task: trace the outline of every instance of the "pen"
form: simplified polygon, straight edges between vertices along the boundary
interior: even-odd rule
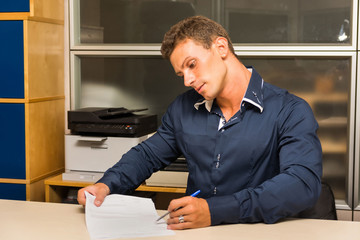
[[[170,214],[170,211],[169,211],[163,215],[156,220],[157,221],[161,220],[163,218],[169,214]],[[193,197],[197,196],[200,192],[200,190],[198,190],[189,196]],[[176,211],[180,209],[182,207],[179,207],[174,210],[172,211]]]

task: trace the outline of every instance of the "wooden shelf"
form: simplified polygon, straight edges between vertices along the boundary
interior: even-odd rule
[[[143,184],[137,188],[136,191],[156,192],[176,193],[184,193],[186,192],[186,188],[173,187],[169,187],[153,186],[148,186],[145,184]]]
[[[330,117],[330,118],[319,120],[318,122],[321,127],[347,127],[348,123],[348,121],[347,117]]]
[[[45,202],[61,202],[65,191],[68,189],[66,188],[76,187],[80,188],[85,187],[89,185],[94,184],[94,182],[90,182],[72,181],[62,180],[62,173],[53,177],[49,178],[44,181],[45,189]],[[165,187],[149,186],[143,184],[137,188],[136,191],[167,193],[185,193],[186,188],[169,187]]]
[[[323,153],[332,154],[346,154],[347,152],[347,145],[345,144],[341,144],[335,143],[328,141],[323,141],[322,146]]]
[[[329,103],[336,102],[334,103],[341,102],[347,102],[349,98],[348,94],[339,92],[331,93],[327,94],[314,92],[315,93],[296,92],[294,94],[304,99],[311,105],[312,105],[317,102],[326,103],[326,102]]]

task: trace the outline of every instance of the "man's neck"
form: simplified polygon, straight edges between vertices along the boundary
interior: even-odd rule
[[[240,110],[240,106],[243,98],[245,94],[251,77],[251,73],[242,63],[237,60],[239,59],[234,59],[228,66],[228,78],[222,92],[216,99],[217,103],[221,110],[226,120],[228,120]]]

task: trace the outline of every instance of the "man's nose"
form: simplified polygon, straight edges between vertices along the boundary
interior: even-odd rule
[[[186,73],[185,75],[184,73],[184,85],[187,87],[191,87],[195,79],[194,75],[190,73]]]

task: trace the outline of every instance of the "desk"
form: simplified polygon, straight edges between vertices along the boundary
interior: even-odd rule
[[[32,240],[50,240],[64,239],[73,240],[89,240],[85,222],[84,209],[81,205],[67,204],[23,201],[0,200],[0,214],[1,218],[0,231],[0,239],[13,240],[23,239]],[[295,240],[313,239],[320,240],[337,240],[342,239],[351,240],[360,239],[360,222],[321,220],[303,219],[297,219],[280,222],[275,224],[239,224],[227,225],[180,231],[176,231],[174,236],[145,238],[151,240],[181,240],[185,239],[190,240],[217,240],[221,239],[230,240],[248,239],[255,240],[259,239],[274,240],[288,239]],[[164,211],[159,211],[160,215]]]

